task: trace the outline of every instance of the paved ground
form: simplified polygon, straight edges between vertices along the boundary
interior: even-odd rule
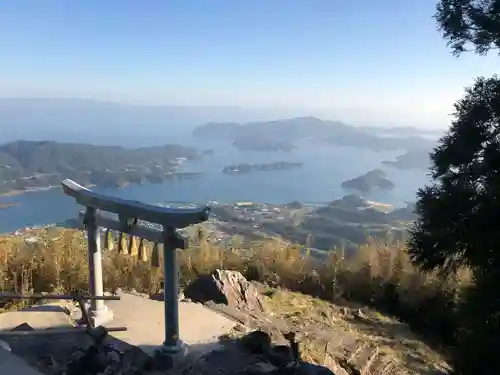
[[[120,293],[121,301],[110,301],[105,304],[114,312],[114,320],[107,326],[127,326],[127,332],[113,332],[112,336],[142,349],[150,355],[164,340],[164,305],[162,301],[157,301],[127,293]],[[237,323],[199,304],[188,302],[179,302],[179,316],[180,338],[188,347],[209,348],[211,344],[217,342],[220,336],[228,333]]]
[[[7,368],[6,374],[21,374],[32,375],[41,374],[28,364],[35,367],[41,357],[52,355],[57,362],[63,363],[75,349],[89,343],[88,337],[82,333],[74,334],[21,337],[1,337],[1,331],[9,331],[25,322],[35,329],[67,328],[75,325],[67,311],[59,302],[33,308],[26,311],[11,312],[0,314],[0,338],[10,345],[12,353],[0,348],[0,374]],[[140,348],[148,354],[152,354],[164,342],[164,305],[162,301],[157,301],[140,296],[127,293],[120,293],[121,301],[109,301],[106,305],[113,310],[114,320],[106,326],[125,326],[129,329],[124,332],[115,332],[110,334],[112,343],[124,350],[133,346]],[[222,335],[227,334],[237,323],[199,304],[188,302],[179,302],[180,332],[180,337],[186,345],[187,359],[195,358],[212,350],[218,346],[218,338]]]
[[[33,367],[29,365],[21,358],[15,355],[10,352],[0,348],[0,363],[1,373],[4,374],[32,375],[42,375],[42,373],[37,370]]]
[[[71,320],[68,315],[61,311],[33,311],[27,310],[25,311],[21,311],[9,312],[0,314],[0,331],[5,330],[10,330],[24,323],[28,324],[35,330],[41,329],[60,328],[70,328],[74,326],[74,324]]]

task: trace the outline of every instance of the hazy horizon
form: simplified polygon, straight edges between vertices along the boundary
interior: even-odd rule
[[[399,122],[371,119],[364,121],[357,118],[351,114],[362,111],[353,109],[335,110],[330,109],[310,110],[298,108],[285,108],[259,107],[200,105],[196,106],[182,105],[130,103],[123,101],[101,100],[92,98],[30,97],[0,97],[0,128],[11,130],[10,123],[29,130],[31,124],[37,128],[48,126],[63,130],[59,126],[70,120],[81,125],[86,123],[79,120],[82,115],[88,117],[92,123],[98,122],[102,131],[116,130],[113,125],[130,125],[129,118],[124,121],[130,110],[140,110],[144,117],[135,117],[138,122],[140,118],[146,123],[153,122],[171,129],[175,129],[177,124],[189,134],[196,127],[213,122],[233,122],[243,124],[250,124],[256,122],[279,121],[297,118],[314,117],[326,121],[339,121],[351,126],[366,128],[385,128],[389,129],[410,128],[433,133],[444,131],[447,125],[433,126],[409,122]],[[360,112],[367,116],[370,112]],[[117,115],[123,120],[115,120]],[[168,121],[170,114],[172,121]]]
[[[179,2],[154,2],[78,0],[70,2],[51,0],[42,3],[34,0],[22,0],[3,4],[0,14],[0,47],[2,51],[2,78],[0,82],[0,98],[72,98],[140,105],[230,107],[270,111],[281,117],[312,116],[364,125],[408,126],[445,129],[449,124],[454,102],[463,95],[463,87],[471,85],[477,75],[490,75],[499,70],[494,56],[481,57],[470,54],[455,60],[443,41],[433,19],[435,0],[415,2],[359,0],[339,3],[326,0],[303,1],[291,0],[236,2],[226,0],[204,3],[190,0]]]

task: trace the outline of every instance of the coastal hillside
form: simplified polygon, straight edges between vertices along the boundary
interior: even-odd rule
[[[305,360],[328,366],[324,339],[329,334],[335,337],[342,335],[353,339],[351,344],[342,341],[341,349],[370,348],[370,358],[377,357],[381,362],[366,359],[352,364],[360,369],[365,361],[367,366],[388,369],[374,374],[412,374],[435,375],[445,373],[448,369],[446,351],[433,349],[433,343],[446,326],[446,312],[437,304],[444,303],[442,293],[449,287],[461,288],[460,282],[447,286],[431,275],[423,275],[411,266],[404,250],[400,247],[369,244],[359,248],[356,257],[347,260],[334,253],[320,264],[311,260],[308,254],[303,254],[293,245],[272,239],[243,248],[236,245],[229,251],[224,251],[213,243],[201,239],[191,243],[189,249],[179,252],[181,287],[185,289],[201,276],[219,269],[237,271],[256,284],[261,293],[265,305],[264,316],[258,316],[256,328],[267,330],[270,321],[278,320],[281,325],[271,327],[275,331],[285,326],[301,336],[301,350]],[[76,289],[86,290],[88,283],[87,243],[83,231],[48,228],[0,237],[0,289],[6,291],[61,292]],[[145,294],[146,298],[157,294],[161,287],[162,270],[152,267],[150,261],[152,245],[145,243],[147,257],[139,260],[126,250],[119,252],[117,242],[104,247],[103,268],[106,291],[113,291],[119,288]],[[11,310],[26,306],[8,302],[0,308]],[[393,295],[387,293],[387,285],[393,285]],[[397,266],[385,267],[388,261]],[[390,373],[388,366],[399,371]],[[400,299],[395,305],[395,295]]]
[[[77,143],[62,143],[50,141],[18,141],[0,145],[0,193],[5,193],[10,191],[59,185],[64,178],[72,178],[84,184],[119,186],[123,184],[134,182],[162,180],[165,176],[174,171],[179,163],[179,158],[194,159],[199,157],[199,152],[193,148],[176,145],[167,145],[132,149],[116,146],[100,146]]]

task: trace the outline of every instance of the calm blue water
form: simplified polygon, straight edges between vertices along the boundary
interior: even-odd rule
[[[303,202],[325,202],[338,198],[350,192],[340,189],[341,181],[356,177],[374,168],[382,168],[387,172],[388,178],[396,184],[396,189],[392,191],[376,191],[363,197],[396,205],[408,200],[414,200],[416,190],[428,181],[425,171],[404,171],[391,168],[381,164],[382,160],[392,159],[402,152],[376,152],[355,148],[335,147],[312,143],[303,143],[298,151],[290,154],[276,153],[241,152],[230,146],[216,142],[199,144],[195,139],[183,138],[181,143],[215,150],[215,155],[185,166],[184,170],[205,172],[207,174],[197,179],[189,179],[161,184],[133,185],[119,189],[94,189],[107,194],[152,203],[174,201],[205,202],[209,200],[228,202],[243,200],[277,203],[284,203],[296,200]],[[63,221],[77,215],[79,208],[71,198],[65,196],[59,188],[51,190],[8,197],[0,197],[0,203],[17,202],[18,206],[0,210],[0,232],[9,232],[28,225],[41,225]],[[241,162],[256,163],[266,163],[280,160],[299,161],[304,163],[303,168],[274,172],[256,172],[251,174],[235,176],[222,174],[220,170],[224,166]]]

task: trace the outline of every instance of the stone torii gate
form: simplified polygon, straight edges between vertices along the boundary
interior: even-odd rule
[[[78,204],[85,206],[84,223],[86,227],[88,240],[89,279],[90,295],[95,296],[103,296],[102,258],[100,246],[100,226],[154,242],[155,244],[163,243],[164,253],[164,301],[165,323],[165,339],[160,351],[166,354],[176,354],[184,348],[179,336],[178,303],[178,267],[176,255],[176,249],[186,249],[187,241],[175,230],[207,220],[210,212],[208,207],[198,208],[168,208],[145,204],[137,201],[125,200],[96,193],[67,178],[62,183],[64,193],[74,198]],[[102,325],[113,319],[113,314],[104,304],[104,300],[92,300],[89,314],[95,326]],[[155,223],[163,228],[158,230],[152,226],[145,225],[144,222]],[[118,219],[113,218],[100,212],[104,211],[117,215]]]

